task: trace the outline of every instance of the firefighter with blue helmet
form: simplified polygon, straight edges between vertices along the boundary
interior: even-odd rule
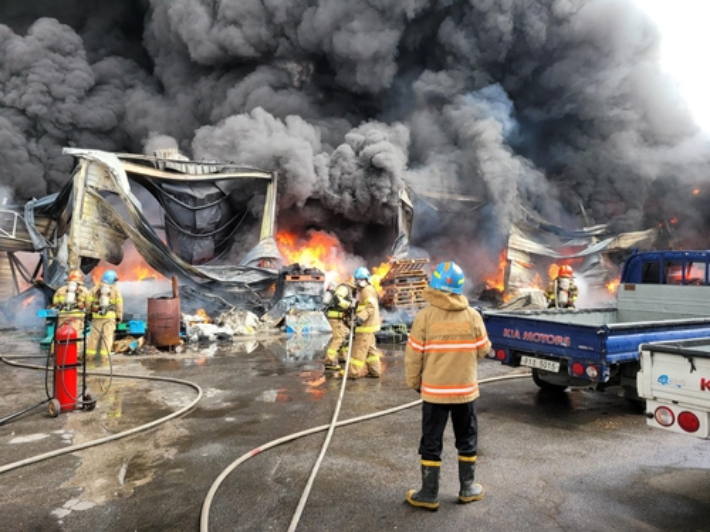
[[[465,503],[480,500],[483,496],[483,487],[473,481],[477,457],[477,431],[476,400],[479,395],[477,375],[477,360],[489,353],[491,346],[482,318],[469,304],[463,293],[465,277],[461,268],[450,260],[437,266],[422,296],[429,304],[418,312],[412,325],[405,352],[405,374],[407,386],[420,393],[422,401],[422,435],[419,447],[421,458],[422,487],[419,491],[409,490],[405,500],[412,506],[433,510],[439,507],[438,493],[444,431],[450,415],[453,423],[456,447],[458,451],[459,501]]]
[[[123,313],[123,302],[121,293],[115,285],[118,280],[118,276],[114,270],[107,270],[102,277],[100,283],[91,290],[89,298],[89,311],[91,312],[92,326],[87,342],[87,355],[96,355],[107,356],[112,352],[113,348],[116,325],[122,321]]]
[[[355,309],[355,329],[348,378],[356,379],[367,376],[368,377],[379,378],[381,373],[380,354],[376,347],[375,333],[380,330],[379,299],[377,292],[371,284],[371,277],[368,269],[364,267],[358,267],[353,275],[357,288],[357,305]]]

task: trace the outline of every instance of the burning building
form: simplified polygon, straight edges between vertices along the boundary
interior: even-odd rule
[[[129,242],[137,253],[130,256],[132,265],[123,269],[131,280],[145,276],[179,277],[195,298],[209,294],[229,305],[259,307],[263,310],[273,305],[273,286],[285,293],[274,296],[292,298],[296,295],[284,292],[284,282],[291,287],[300,277],[289,274],[279,277],[279,270],[286,264],[300,262],[309,267],[319,267],[341,279],[349,275],[349,258],[334,235],[310,229],[305,241],[285,230],[275,234],[278,177],[276,172],[224,163],[192,161],[174,151],[162,151],[153,156],[108,153],[96,150],[66,149],[65,153],[77,158],[73,178],[60,193],[24,205],[24,218],[18,210],[5,210],[0,248],[8,253],[6,264],[15,281],[15,293],[19,292],[16,276],[20,267],[28,283],[41,274],[45,286],[56,288],[63,283],[68,270],[80,269],[98,279],[103,268],[97,268],[100,262],[120,267],[124,259],[124,245]],[[413,213],[405,191],[401,191],[402,205],[395,228],[400,231],[393,249],[395,255],[406,254]],[[137,189],[150,193],[160,207],[162,224],[150,223],[133,191]],[[30,275],[14,255],[14,251],[36,251],[42,254],[34,274]],[[244,250],[244,243],[255,236],[247,233],[257,225],[259,230],[254,247]],[[322,293],[325,279],[322,272],[308,276],[318,282]],[[317,303],[310,303],[308,310],[316,310]],[[287,255],[286,263],[280,249]]]
[[[701,201],[688,202],[689,190],[705,190],[710,162],[706,134],[699,130],[677,90],[658,64],[660,33],[632,0],[531,0],[524,2],[385,0],[377,3],[355,0],[262,2],[245,0],[206,1],[128,0],[123,2],[66,0],[62,2],[5,2],[0,8],[0,140],[0,181],[20,207],[16,214],[38,230],[25,231],[23,246],[45,252],[44,276],[53,283],[54,247],[61,262],[70,263],[69,245],[87,268],[99,259],[71,242],[52,242],[56,223],[58,236],[68,234],[69,214],[52,211],[67,202],[77,154],[62,151],[63,146],[79,146],[114,154],[139,153],[110,163],[147,188],[162,208],[157,237],[145,231],[136,205],[126,195],[126,228],[104,219],[118,234],[101,229],[107,246],[127,235],[154,249],[148,265],[158,272],[183,273],[195,282],[217,284],[238,274],[241,286],[257,286],[272,278],[280,230],[295,235],[297,244],[318,231],[336,235],[347,265],[352,257],[370,265],[386,262],[390,244],[403,232],[396,228],[403,192],[431,191],[442,204],[461,193],[477,199],[456,212],[422,207],[416,194],[417,222],[412,230],[413,257],[458,261],[475,284],[496,273],[501,250],[510,250],[514,285],[528,260],[508,243],[529,212],[571,233],[604,224],[607,229],[586,239],[638,232],[675,217],[678,246],[707,248],[710,222]],[[267,178],[224,178],[224,171],[249,171],[245,166],[278,172],[276,245],[261,246],[261,227]],[[154,156],[157,150],[178,148],[190,155],[190,161]],[[103,204],[125,192],[99,193]],[[23,204],[41,198],[26,214]],[[569,254],[542,239],[541,245]],[[192,185],[175,177],[191,176]]]

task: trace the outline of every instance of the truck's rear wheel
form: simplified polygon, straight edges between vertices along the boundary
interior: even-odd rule
[[[568,385],[553,384],[544,380],[544,376],[547,372],[540,370],[536,368],[532,368],[532,377],[535,384],[540,388],[544,390],[561,392],[567,389]]]

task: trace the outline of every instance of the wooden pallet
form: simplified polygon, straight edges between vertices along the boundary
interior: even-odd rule
[[[427,274],[424,269],[428,263],[428,259],[405,259],[392,262],[390,269],[381,282],[384,293],[382,299],[383,306],[387,308],[407,308],[414,309],[423,307],[426,303],[422,296],[423,291],[427,285]]]
[[[427,283],[426,278],[418,277],[404,278],[398,278],[386,281],[383,281],[380,283],[382,287],[399,286],[403,285],[426,286]]]

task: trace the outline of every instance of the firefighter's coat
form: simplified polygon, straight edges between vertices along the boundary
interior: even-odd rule
[[[360,323],[355,328],[350,367],[348,378],[357,378],[365,376],[379,377],[381,372],[379,353],[375,346],[375,333],[380,330],[380,321],[378,296],[374,287],[368,284],[358,290],[358,305],[356,311],[356,316]]]
[[[353,286],[343,282],[334,289],[332,300],[326,312],[326,316],[331,327],[332,331],[332,337],[326,352],[325,366],[334,366],[339,359],[344,360],[349,347],[347,340],[349,335],[349,325],[347,322],[348,312],[351,307],[353,298]]]
[[[75,303],[68,308],[66,302],[68,287],[64,285],[58,289],[53,296],[52,307],[58,311],[56,330],[59,330],[64,323],[69,322],[70,326],[75,330],[78,338],[83,338],[85,325],[86,310],[89,298],[89,293],[88,289],[81,285],[76,288]],[[83,351],[83,346],[82,342],[77,342],[77,351],[80,355]]]
[[[92,322],[91,331],[87,340],[87,355],[94,355],[99,354],[103,356],[110,354],[113,350],[116,324],[122,320],[123,314],[123,302],[121,294],[117,287],[113,285],[109,286],[108,298],[108,306],[105,308],[99,308],[101,285],[97,285],[92,290],[89,297],[89,308],[92,313]]]
[[[405,360],[405,372],[407,385],[411,388],[421,390],[422,401],[433,403],[465,403],[475,400],[479,395],[477,375],[477,359],[485,356],[490,351],[491,347],[482,319],[478,312],[470,308],[465,297],[427,287],[422,294],[429,305],[421,310],[415,317],[406,347]]]

